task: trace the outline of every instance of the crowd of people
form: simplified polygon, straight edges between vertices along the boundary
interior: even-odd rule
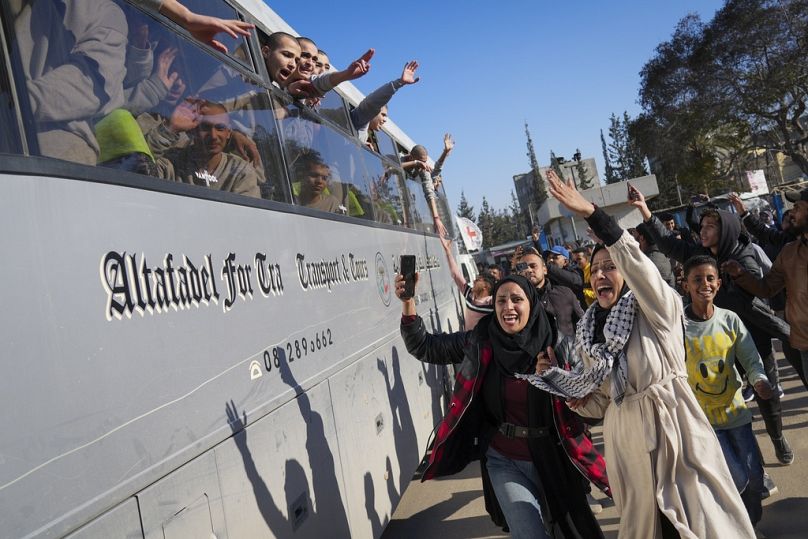
[[[31,127],[37,137],[31,153],[78,163],[145,174],[167,180],[255,197],[294,203],[325,211],[407,226],[422,226],[445,234],[436,193],[440,188],[440,168],[455,144],[449,135],[445,136],[443,155],[432,165],[424,145],[406,149],[388,145],[381,130],[387,120],[389,103],[399,89],[418,83],[418,61],[406,62],[400,75],[367,95],[359,104],[347,107],[333,89],[340,84],[363,77],[370,69],[374,52],[371,48],[342,70],[334,67],[327,53],[312,39],[283,32],[268,33],[236,18],[236,11],[224,4],[215,8],[233,16],[233,20],[194,13],[176,0],[141,0],[129,3],[113,0],[62,2],[20,0],[9,7],[18,46],[15,51],[24,79]],[[232,65],[192,44],[179,32],[158,21],[159,13],[185,29],[192,37],[230,58]],[[425,208],[409,208],[410,197],[403,195],[408,178],[417,187]],[[260,45],[254,62],[251,56],[250,38],[255,35]],[[358,149],[363,146],[378,154],[375,158]],[[261,81],[263,71],[270,80]]]
[[[496,265],[485,268],[473,283],[466,283],[452,258],[451,239],[442,239],[449,267],[464,298],[468,326],[454,334],[429,335],[412,302],[404,296],[401,332],[410,354],[425,362],[458,364],[454,396],[428,455],[427,479],[456,472],[472,460],[481,459],[486,506],[493,519],[517,537],[601,537],[584,504],[581,476],[611,496],[621,516],[619,537],[763,537],[757,526],[763,515],[762,500],[777,489],[764,469],[761,452],[752,429],[753,415],[746,402],[755,399],[779,463],[788,466],[795,455],[783,432],[780,383],[771,340],[781,340],[784,355],[803,381],[808,364],[808,309],[806,305],[808,254],[808,190],[784,195],[793,205],[778,226],[770,214],[748,212],[740,197],[729,195],[734,213],[703,204],[700,213],[688,212],[688,227],[678,227],[670,214],[653,215],[640,191],[631,186],[627,203],[637,209],[643,221],[634,228],[623,230],[615,220],[550,171],[549,190],[567,210],[587,220],[594,243],[583,246],[555,246],[542,252],[535,229],[530,243],[516,249],[508,272]],[[603,421],[605,459],[587,442],[587,423]],[[568,461],[560,462],[557,451],[571,449]],[[401,297],[404,279],[398,275],[396,292]],[[561,419],[559,407],[577,414]],[[590,467],[575,464],[583,453]]]

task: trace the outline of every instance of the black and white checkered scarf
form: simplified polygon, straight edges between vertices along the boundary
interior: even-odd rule
[[[606,378],[611,374],[611,398],[618,405],[622,402],[627,382],[627,368],[625,350],[633,325],[637,309],[637,302],[632,292],[628,290],[609,311],[603,330],[605,342],[595,342],[595,315],[597,303],[591,305],[577,326],[575,352],[579,354],[591,364],[591,368],[585,369],[582,361],[577,362],[577,367],[571,372],[558,367],[553,367],[540,375],[533,374],[516,376],[527,380],[536,387],[567,399],[580,399],[598,389]]]

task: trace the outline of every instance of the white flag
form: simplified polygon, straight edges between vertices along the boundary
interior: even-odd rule
[[[478,250],[482,248],[483,242],[482,233],[476,223],[467,218],[456,216],[457,221],[463,241],[468,251]]]

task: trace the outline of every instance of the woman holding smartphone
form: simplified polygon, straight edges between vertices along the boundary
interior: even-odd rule
[[[396,294],[403,302],[401,332],[408,351],[421,361],[440,364],[458,363],[456,383],[449,411],[440,424],[422,480],[459,473],[470,461],[482,457],[499,508],[486,505],[498,525],[497,509],[501,509],[513,538],[597,538],[604,537],[588,505],[581,474],[608,493],[604,462],[584,433],[583,422],[566,409],[564,402],[514,376],[518,373],[534,373],[539,355],[544,358],[556,339],[556,331],[543,309],[533,286],[522,276],[510,276],[500,281],[494,290],[494,312],[482,318],[473,331],[434,335],[427,333],[422,319],[417,315],[414,301],[405,294],[405,278],[399,274],[396,279]]]

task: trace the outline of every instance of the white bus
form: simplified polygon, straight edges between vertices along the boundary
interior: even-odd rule
[[[261,1],[185,0],[193,11],[256,23],[250,38],[228,39],[229,56],[202,45],[164,17],[125,0],[22,0],[2,3],[0,82],[0,163],[2,238],[0,353],[3,369],[0,386],[0,537],[141,538],[378,537],[417,466],[432,429],[441,416],[448,373],[408,357],[399,335],[400,308],[391,288],[400,253],[416,254],[420,265],[419,310],[435,332],[459,329],[463,308],[447,270],[421,187],[402,172],[398,154],[413,143],[392,123],[379,137],[380,154],[359,145],[347,114],[362,96],[352,86],[327,94],[318,112],[293,100],[271,85],[259,49],[269,32],[291,29]],[[340,202],[332,213],[303,206],[299,189],[312,159],[329,171],[328,193]],[[188,128],[182,103],[208,108],[205,117]]]

